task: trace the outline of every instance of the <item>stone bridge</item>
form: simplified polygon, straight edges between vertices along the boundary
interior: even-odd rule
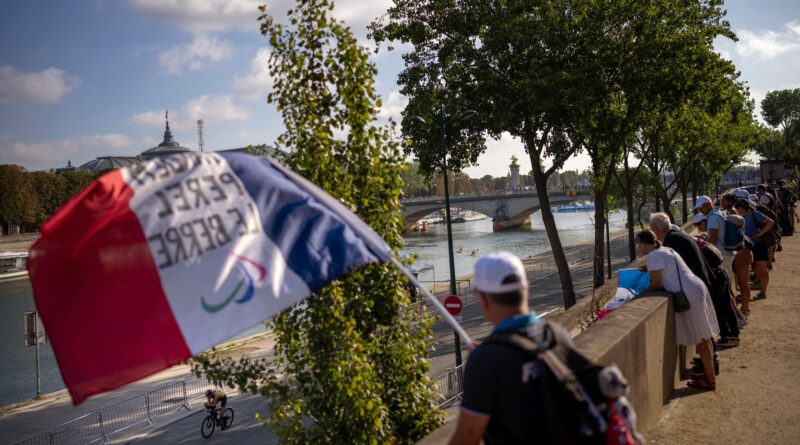
[[[496,223],[496,228],[507,228],[520,226],[528,220],[532,214],[541,208],[536,191],[521,191],[490,194],[474,194],[451,196],[450,201],[451,207],[471,210],[492,217]],[[404,219],[408,228],[413,227],[418,220],[435,211],[441,211],[445,209],[444,197],[424,197],[422,198],[411,198],[402,200]],[[579,190],[581,191],[553,192],[548,193],[551,204],[566,204],[576,201],[591,201],[592,197],[590,190]]]

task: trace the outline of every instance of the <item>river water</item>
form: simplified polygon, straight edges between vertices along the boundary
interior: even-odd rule
[[[23,312],[35,309],[30,282],[26,278],[8,281],[0,281],[0,349],[3,358],[0,362],[0,384],[4,389],[4,405],[34,398],[36,390],[35,352],[33,347],[23,347]],[[551,250],[539,212],[532,216],[531,226],[494,233],[490,218],[452,225],[454,249],[463,248],[463,253],[455,253],[456,277],[471,273],[473,265],[481,255],[502,250],[509,251],[523,258]],[[433,271],[421,273],[419,278],[424,281],[447,281],[449,276],[447,248],[446,225],[429,225],[426,233],[406,233],[402,255],[416,255],[418,264],[429,264],[434,266]],[[588,212],[554,213],[562,243],[566,248],[593,240],[593,213]],[[51,347],[47,344],[40,347],[41,384],[43,393],[53,392],[64,388]],[[612,231],[622,229],[625,225],[624,214],[618,211],[610,217]],[[263,332],[264,328],[260,326],[242,333],[237,338]],[[477,256],[470,255],[474,249]]]

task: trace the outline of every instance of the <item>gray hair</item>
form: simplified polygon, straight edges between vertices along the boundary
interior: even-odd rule
[[[659,231],[669,231],[671,228],[671,222],[668,215],[662,212],[651,214],[649,222],[650,226],[655,229]]]

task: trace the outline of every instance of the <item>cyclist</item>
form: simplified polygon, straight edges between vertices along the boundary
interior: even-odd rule
[[[217,403],[220,403],[223,410],[227,404],[227,395],[222,389],[218,389],[212,390],[208,389],[205,394],[207,400],[205,403],[205,407],[212,407],[216,408]]]

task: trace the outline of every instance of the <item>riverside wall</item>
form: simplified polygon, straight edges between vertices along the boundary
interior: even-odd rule
[[[681,377],[686,375],[688,362],[694,354],[694,349],[676,346],[675,316],[671,307],[669,294],[662,292],[648,292],[624,305],[574,338],[578,350],[586,356],[602,364],[616,364],[628,381],[630,391],[628,397],[637,412],[639,429],[654,425],[659,419],[662,408],[668,401],[673,391],[680,383]]]

